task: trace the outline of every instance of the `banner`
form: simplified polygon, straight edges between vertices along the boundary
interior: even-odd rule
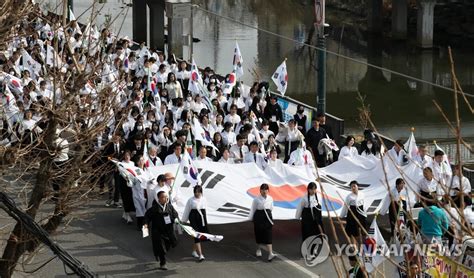
[[[247,221],[248,216],[253,199],[259,195],[259,188],[262,183],[267,183],[270,187],[270,194],[274,200],[273,218],[280,220],[295,219],[296,209],[301,199],[306,193],[306,185],[313,180],[309,175],[304,166],[285,166],[278,168],[267,167],[264,172],[255,163],[235,164],[229,164],[201,161],[192,161],[200,173],[204,194],[208,202],[207,215],[209,224],[219,224],[241,222]],[[318,192],[322,205],[323,216],[335,216],[339,214],[344,204],[343,200],[350,192],[349,181],[356,180],[360,183],[359,190],[365,201],[364,207],[368,214],[375,214],[380,208],[387,195],[387,187],[381,163],[361,157],[354,159],[343,159],[318,170],[323,190],[318,186]],[[177,202],[177,211],[182,215],[187,200],[193,196],[193,187],[182,172],[178,171],[174,187],[179,188],[180,195]],[[422,177],[421,169],[412,163],[403,167],[404,175],[407,185],[416,188],[416,184]],[[155,177],[166,172],[177,173],[178,164],[153,167],[148,170],[151,177]],[[395,187],[395,179],[401,176],[395,166],[390,166],[391,161],[385,161],[390,190]],[[408,194],[414,205],[414,194]]]
[[[449,277],[463,278],[474,277],[474,271],[470,270],[464,266],[457,263],[446,257],[437,255],[427,256],[426,255],[425,260],[427,268],[424,273],[427,278],[431,277],[436,278],[451,278]]]

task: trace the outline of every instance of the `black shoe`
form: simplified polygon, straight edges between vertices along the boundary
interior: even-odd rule
[[[158,269],[163,270],[165,271],[169,269],[167,268],[166,264],[163,265],[160,265],[160,268]]]
[[[113,207],[118,208],[122,208],[122,205],[120,203],[116,202],[114,202],[113,205]]]
[[[110,207],[112,204],[113,200],[110,199],[106,201],[105,205],[106,207]]]

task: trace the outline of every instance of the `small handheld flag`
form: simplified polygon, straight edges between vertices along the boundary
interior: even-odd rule
[[[282,93],[282,95],[284,95],[286,91],[288,83],[288,77],[286,65],[286,58],[282,63],[276,70],[272,77],[273,82],[274,82],[277,87],[278,91]]]

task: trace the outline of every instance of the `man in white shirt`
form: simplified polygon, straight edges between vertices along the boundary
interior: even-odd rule
[[[434,154],[434,158],[432,167],[434,178],[438,183],[438,192],[442,192],[443,193],[447,191],[446,186],[448,181],[451,179],[452,173],[451,167],[444,157],[445,155],[443,151],[441,150],[436,150]]]
[[[249,152],[249,150],[247,146],[245,144],[245,138],[239,134],[238,136],[237,134],[237,144],[233,145],[230,149],[230,154],[232,158],[233,158],[235,163],[242,163],[244,158],[245,154]]]
[[[458,207],[460,207],[461,201],[464,200],[470,201],[471,197],[471,190],[472,190],[470,182],[468,178],[463,176],[461,168],[459,164],[454,167],[454,174],[449,182],[447,186],[449,187],[450,191],[450,198],[452,198]]]
[[[158,151],[157,152],[157,147],[154,146],[150,148],[149,153],[149,167],[151,167],[162,166],[163,164],[161,160],[157,155]]]
[[[180,144],[178,143],[174,143],[172,149],[173,149],[173,153],[166,156],[164,164],[167,165],[172,164],[176,164],[181,162],[181,158],[182,148]]]
[[[415,156],[414,159],[420,166],[423,170],[426,167],[432,167],[433,160],[431,156],[427,155],[426,147],[424,145],[420,145],[418,148],[418,155]]]
[[[205,146],[201,146],[199,150],[199,154],[197,158],[195,159],[198,161],[211,161],[213,160],[208,157],[207,156],[207,150]]]
[[[267,161],[264,155],[258,152],[259,147],[257,142],[255,141],[254,141],[250,143],[250,152],[246,153],[244,157],[243,163],[256,163],[258,167],[262,169],[264,171],[267,166]]]
[[[396,179],[395,187],[387,195],[383,202],[382,206],[380,210],[380,214],[384,215],[389,211],[389,218],[391,226],[392,234],[393,236],[395,232],[395,229],[398,217],[399,217],[400,205],[401,204],[403,209],[402,212],[407,210],[406,195],[406,189],[404,192],[405,181],[401,178]],[[400,217],[404,217],[403,213]]]

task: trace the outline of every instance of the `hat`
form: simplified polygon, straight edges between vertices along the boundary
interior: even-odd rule
[[[168,180],[174,180],[175,178],[172,173],[168,172],[164,174],[165,179]]]

